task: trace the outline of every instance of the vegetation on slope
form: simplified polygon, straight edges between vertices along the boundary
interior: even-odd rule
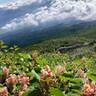
[[[21,49],[20,49],[16,46],[11,47],[7,47],[1,40],[0,43],[0,96],[95,96],[96,94],[96,44],[94,43],[93,45],[82,48],[77,48],[74,52],[73,50],[66,53],[66,52],[61,54],[60,52],[56,51],[58,48],[65,47],[73,46],[77,44],[87,44],[95,41],[96,35],[96,28],[89,28],[91,29],[86,28],[88,29],[79,30],[75,34],[74,30],[73,29],[69,29],[69,30],[73,30],[69,35],[64,36],[62,32],[60,33],[59,38],[52,39],[36,44],[33,45],[27,48]],[[78,29],[77,25],[76,27],[75,25],[76,29]]]
[[[34,50],[38,50],[42,52],[52,52],[61,47],[67,46],[71,46],[76,44],[80,44],[89,43],[94,41],[96,37],[96,28],[94,27],[90,28],[84,29],[81,28],[81,30],[77,28],[79,30],[75,30],[77,31],[73,33],[74,32],[71,33],[70,31],[70,34],[66,34],[66,36],[63,35],[64,31],[65,32],[63,29],[62,35],[58,34],[58,37],[54,39],[51,39],[40,42],[36,44],[33,44],[33,45],[26,48],[25,47],[24,51],[28,50],[26,51],[30,50],[28,51]]]
[[[65,54],[58,53],[54,51],[53,53],[40,53],[37,51],[30,51],[30,53],[26,52],[20,52],[20,51],[17,46],[16,46],[6,49],[6,47],[2,41],[0,44],[0,50],[1,48],[0,55],[0,96],[95,96],[96,94],[96,54],[85,54],[82,56],[76,56]]]

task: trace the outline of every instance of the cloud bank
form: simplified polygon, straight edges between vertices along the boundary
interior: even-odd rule
[[[25,10],[28,10],[27,12],[26,12],[22,15],[15,17],[17,16],[11,18],[10,16],[10,20],[3,24],[0,29],[3,31],[8,32],[8,31],[12,32],[16,30],[25,28],[30,27],[34,29],[35,31],[35,28],[45,28],[53,26],[60,24],[69,24],[77,22],[92,21],[96,20],[96,0],[16,0],[18,1],[8,3],[1,5],[0,6],[0,10],[2,10],[4,11],[3,15],[8,11],[17,12],[14,14],[18,14],[20,11],[22,14],[23,9],[26,8]],[[31,9],[30,7],[27,7],[31,5]],[[29,11],[30,10],[28,9],[33,10],[29,12]],[[5,17],[8,18],[7,15]],[[1,16],[2,18],[0,19],[4,18]]]

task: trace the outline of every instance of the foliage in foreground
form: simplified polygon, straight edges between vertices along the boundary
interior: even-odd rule
[[[15,45],[13,48],[9,48],[8,50],[5,49],[0,51],[0,96],[96,96],[96,57],[94,56],[86,56],[78,57],[80,56],[74,57],[72,56],[67,54],[53,53],[46,53],[42,54],[36,51],[28,53],[22,52],[22,53],[18,51],[18,49]]]

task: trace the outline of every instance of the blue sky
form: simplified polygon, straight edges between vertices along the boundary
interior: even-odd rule
[[[14,0],[0,0],[0,3],[6,3]]]

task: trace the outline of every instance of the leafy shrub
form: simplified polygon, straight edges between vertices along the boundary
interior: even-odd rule
[[[56,53],[43,53],[43,54],[36,52],[37,51],[31,53],[25,52],[21,52],[17,49],[19,48],[15,46],[13,48],[5,49],[5,47],[0,47],[0,48],[4,48],[4,49],[0,51],[0,96],[95,96],[96,94],[96,63],[95,56],[88,56],[84,55],[83,57],[76,56],[78,57],[73,57],[72,55]],[[2,42],[1,45],[4,45]]]

